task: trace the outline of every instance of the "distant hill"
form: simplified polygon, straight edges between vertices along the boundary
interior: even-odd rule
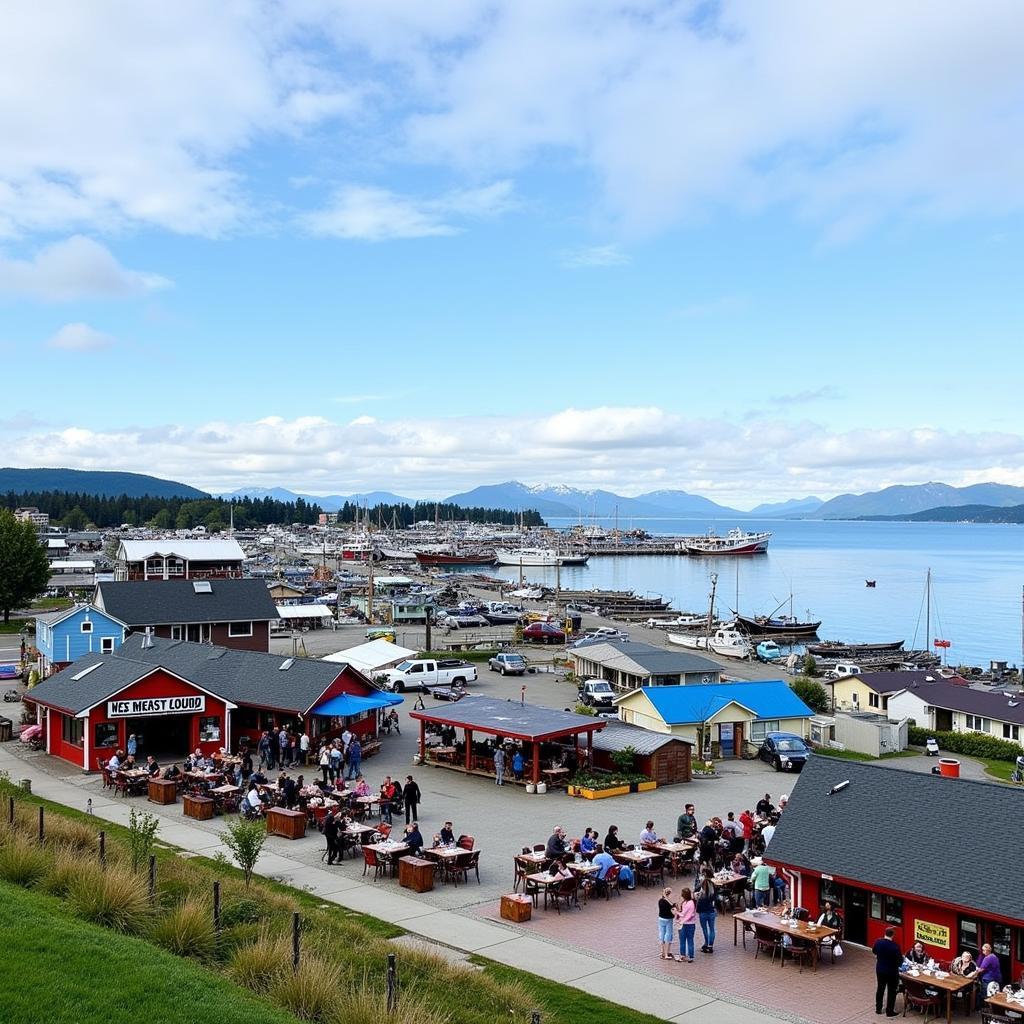
[[[745,514],[749,516],[766,517],[795,517],[799,515],[810,517],[819,510],[824,503],[822,499],[811,496],[801,499],[791,499],[783,502],[760,504]]]
[[[870,521],[934,522],[960,522],[1006,524],[1024,523],[1024,504],[1006,507],[997,507],[985,505],[967,505],[938,507],[903,516],[865,516],[859,518]]]
[[[578,514],[577,509],[568,503],[557,498],[548,498],[516,480],[503,483],[481,486],[441,499],[446,503],[467,507],[495,508],[511,511],[531,509],[546,517],[572,517]]]
[[[845,494],[827,501],[816,510],[801,517],[818,519],[857,518],[873,516],[906,516],[936,508],[975,505],[1006,507],[1024,503],[1024,488],[994,483],[983,483],[960,488],[941,483],[931,482],[920,485],[895,485],[882,490],[859,495]]]
[[[141,497],[148,496],[162,498],[178,497],[207,498],[207,493],[185,484],[142,474],[124,472],[84,471],[61,468],[45,468],[25,469],[0,467],[0,492],[13,491],[17,493],[46,491],[85,494],[102,497]]]
[[[336,512],[347,502],[357,503],[371,508],[381,504],[415,504],[415,500],[398,496],[390,492],[378,491],[348,496],[338,495],[315,495],[304,493],[298,493],[282,487],[267,488],[257,487],[243,487],[217,496],[227,499],[249,497],[255,499],[261,499],[267,497],[286,502],[293,502],[300,497],[308,503],[319,505],[325,511]]]

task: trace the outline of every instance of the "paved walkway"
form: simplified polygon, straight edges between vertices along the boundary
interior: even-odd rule
[[[725,996],[608,955],[567,946],[565,936],[550,937],[484,918],[470,910],[443,910],[404,890],[372,883],[300,860],[289,841],[271,836],[259,861],[259,873],[316,894],[326,901],[385,920],[413,934],[454,949],[484,957],[672,1021],[690,1024],[765,1024],[782,1019],[802,1023],[804,1018],[778,1011],[765,1011],[754,992],[749,999]],[[125,825],[134,802],[106,795],[94,776],[51,774],[49,769],[62,763],[53,758],[24,758],[7,747],[0,747],[0,765],[14,780],[30,779],[34,794],[83,811],[89,798],[96,817]],[[163,813],[159,839],[194,854],[211,856],[224,849],[219,839],[220,823],[194,822],[180,817],[180,810],[175,818]],[[162,808],[148,803],[146,809],[158,814]]]

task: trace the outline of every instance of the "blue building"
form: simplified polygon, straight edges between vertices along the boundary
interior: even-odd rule
[[[40,654],[39,673],[44,678],[83,656],[92,653],[111,653],[122,645],[129,628],[120,620],[90,604],[80,604],[68,609],[36,615],[36,646]]]

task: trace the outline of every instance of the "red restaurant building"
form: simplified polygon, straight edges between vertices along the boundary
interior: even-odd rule
[[[1024,811],[1024,792],[1006,785],[933,775],[812,755],[803,770],[764,857],[788,879],[794,906],[806,907],[814,918],[829,898],[843,918],[843,941],[870,946],[891,926],[902,949],[907,950],[919,939],[936,961],[948,961],[966,949],[977,957],[982,944],[989,942],[1002,963],[1003,981],[1018,981],[1024,969],[1024,877],[1017,863],[1017,836]]]
[[[364,740],[377,734],[377,710],[402,701],[395,695],[381,693],[361,672],[345,664],[230,649],[134,634],[113,654],[89,654],[35,686],[29,696],[44,731],[46,750],[89,772],[117,748],[126,749],[129,734],[137,736],[140,757],[150,753],[162,760],[177,760],[198,747],[209,755],[220,748],[236,751],[243,736],[254,750],[262,730],[283,727],[308,733],[314,750],[319,738],[338,734],[347,726]]]

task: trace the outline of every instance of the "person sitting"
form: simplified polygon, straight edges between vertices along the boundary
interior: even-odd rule
[[[623,849],[625,845],[618,835],[618,826],[611,825],[606,836],[603,844],[606,852],[613,853]]]
[[[279,786],[283,796],[284,806],[290,809],[294,808],[297,800],[298,785],[294,779],[282,773],[283,782]]]
[[[177,780],[181,775],[181,771],[178,766],[173,764],[163,772],[163,778],[170,780]]]
[[[766,793],[763,799],[758,801],[755,808],[757,816],[763,818],[769,818],[774,814],[775,808],[772,802],[770,794]]]
[[[549,868],[549,873],[552,878],[567,879],[572,877],[572,873],[568,868],[564,857],[553,860]]]
[[[582,857],[587,860],[591,860],[597,849],[597,835],[595,831],[588,827],[580,840],[579,850]]]
[[[242,802],[241,807],[243,816],[250,819],[256,818],[261,816],[263,812],[263,803],[259,792],[255,785],[251,785],[249,790]]]
[[[147,773],[150,778],[159,778],[161,774],[160,767],[153,755],[148,755],[147,758],[146,769]]]
[[[424,845],[424,841],[419,829],[418,823],[414,821],[405,827],[403,842],[409,846],[411,855],[415,856],[419,856]]]
[[[818,917],[816,923],[825,927],[837,929],[841,928],[842,922],[834,907],[833,903],[829,900],[825,900],[822,912]]]
[[[952,961],[950,969],[952,974],[963,977],[972,977],[977,973],[978,967],[973,956],[970,952],[965,950],[957,957]]]
[[[730,870],[735,874],[745,878],[749,877],[751,870],[750,865],[743,853],[737,852],[730,863]]]
[[[649,819],[640,834],[639,839],[640,844],[651,844],[663,841],[657,834],[654,828],[654,822]]]
[[[357,797],[364,796],[369,796],[373,794],[368,783],[363,776],[359,775],[353,788],[353,791]]]
[[[599,867],[596,877],[597,881],[603,883],[610,869],[615,867],[617,863],[607,849],[595,855],[593,863]],[[619,882],[631,889],[635,888],[635,878],[631,869],[623,864],[619,872]]]
[[[930,959],[925,949],[923,942],[917,940],[905,955],[905,959],[912,964],[919,965],[926,965]]]
[[[128,754],[123,760],[121,766],[122,770],[131,771],[137,767],[134,755]]]
[[[264,771],[261,768],[253,771],[250,777],[250,782],[260,786],[268,785],[268,778]]]
[[[546,855],[549,859],[557,859],[562,857],[567,851],[565,840],[565,830],[560,826],[556,826],[553,831],[547,842],[545,851]]]
[[[456,839],[451,821],[445,821],[438,835],[438,843],[442,846],[450,847],[455,845]]]

